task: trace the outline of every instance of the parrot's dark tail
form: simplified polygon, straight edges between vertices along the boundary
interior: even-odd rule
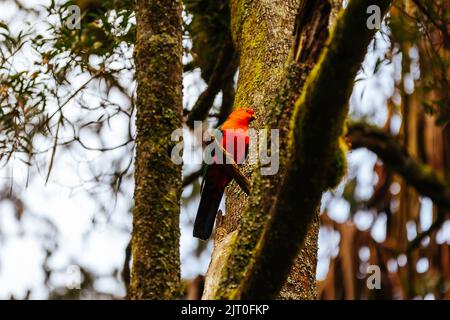
[[[216,215],[219,208],[220,204],[225,188],[219,191],[215,185],[213,189],[212,187],[207,181],[204,186],[202,193],[198,211],[195,220],[193,232],[193,236],[204,240],[208,239],[211,235],[215,220]]]

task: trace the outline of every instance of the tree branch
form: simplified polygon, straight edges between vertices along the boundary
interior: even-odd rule
[[[365,124],[358,123],[349,125],[348,132],[348,136],[351,140],[353,149],[364,147],[375,153],[386,165],[394,170],[402,176],[406,182],[413,186],[418,192],[430,198],[437,206],[446,211],[450,211],[450,184],[440,175],[427,165],[411,157],[406,150],[393,136],[378,128]]]
[[[20,10],[27,11],[25,12],[30,12],[37,15],[39,14],[39,11],[35,9],[30,7],[26,7],[20,0],[13,0],[13,1],[18,8]]]
[[[355,77],[363,61],[368,46],[376,31],[368,29],[366,23],[369,17],[366,11],[369,5],[378,5],[384,15],[392,1],[384,0],[352,0],[339,17],[326,49],[319,62],[311,73],[301,96],[296,103],[293,115],[292,142],[292,155],[290,167],[271,212],[269,220],[258,244],[253,261],[239,287],[231,294],[230,298],[253,299],[263,299],[272,298],[278,293],[286,278],[294,259],[302,247],[310,225],[320,205],[322,193],[330,187],[327,183],[334,169],[335,159],[339,159],[339,139],[348,109],[348,103],[352,90]],[[337,182],[341,178],[336,176]]]
[[[236,70],[235,63],[233,62],[234,56],[234,50],[231,38],[224,43],[224,44],[219,57],[209,79],[207,88],[200,95],[188,116],[186,123],[192,129],[195,121],[198,120],[204,120],[207,118],[209,111],[213,105],[216,96],[222,88],[225,82]]]
[[[225,122],[231,112],[232,112],[234,103],[235,96],[234,81],[234,73],[231,73],[224,82],[221,91],[222,89],[222,103],[219,114],[218,115],[218,126],[219,126],[224,122]]]
[[[127,245],[125,251],[125,255],[122,272],[121,275],[122,275],[122,279],[125,285],[126,293],[126,297],[128,300],[130,293],[129,289],[130,283],[130,275],[131,277],[130,271],[131,251],[131,249],[132,243],[131,238]]]
[[[430,13],[426,6],[419,0],[412,0],[413,2],[419,9],[430,21],[437,29],[441,31],[444,38],[445,44],[448,45],[449,43],[449,34],[447,28],[443,24],[439,24],[436,20],[432,13]]]
[[[189,185],[198,179],[198,178],[202,176],[203,172],[203,168],[202,168],[198,170],[183,178],[182,186],[183,188]]]
[[[228,226],[232,226],[229,230],[233,231],[238,228],[238,241],[231,241],[229,249],[223,246],[217,248],[230,253],[222,270],[213,274],[222,277],[216,291],[206,292],[204,298],[227,298],[231,296],[235,288],[239,286],[244,276],[269,216],[268,214],[277,196],[280,184],[284,179],[288,168],[289,152],[289,126],[294,104],[299,97],[308,76],[322,53],[329,35],[328,27],[330,22],[332,7],[328,0],[309,0],[303,2],[295,17],[293,10],[285,8],[286,12],[291,11],[290,24],[295,33],[286,43],[294,42],[299,44],[285,52],[287,60],[276,65],[268,64],[265,68],[264,74],[284,69],[284,74],[277,83],[269,83],[272,77],[261,78],[252,74],[241,72],[240,77],[238,91],[250,91],[247,82],[256,94],[263,92],[268,88],[276,93],[273,97],[267,98],[261,106],[256,106],[264,120],[265,112],[269,111],[264,122],[267,129],[274,128],[279,128],[281,137],[279,148],[279,173],[275,175],[253,175],[253,196],[248,199],[249,203],[244,213],[240,204],[233,208],[227,205],[227,216],[231,221]],[[305,252],[299,255],[298,264],[294,267],[301,272],[292,272],[291,284],[286,283],[285,290],[279,296],[311,299],[315,297],[316,246],[318,231],[318,223],[307,234],[312,243]],[[267,55],[261,56],[252,54],[245,56],[241,56],[241,63],[245,65],[249,63],[256,69],[268,59]],[[260,38],[261,30],[255,31],[250,28],[241,31],[251,35],[251,38]],[[239,203],[245,200],[230,191],[228,201]],[[256,18],[270,20],[275,18],[270,14]],[[248,44],[250,37],[244,37],[241,47]],[[263,48],[267,45],[266,41],[262,41],[255,47]],[[300,292],[292,287],[298,286],[306,288]],[[258,8],[251,14],[257,16]],[[296,285],[292,285],[292,281],[296,281]],[[252,41],[251,47],[256,46]],[[244,101],[251,101],[245,97]]]

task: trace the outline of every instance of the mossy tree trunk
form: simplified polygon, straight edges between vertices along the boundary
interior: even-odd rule
[[[239,76],[235,102],[235,107],[250,106],[255,110],[257,115],[256,129],[269,128],[280,129],[280,167],[277,175],[261,176],[258,165],[244,167],[244,172],[251,178],[253,186],[252,196],[248,199],[233,181],[226,194],[226,213],[221,229],[227,236],[215,249],[214,258],[208,272],[211,276],[207,280],[207,290],[203,298],[217,297],[218,277],[226,263],[233,263],[235,269],[245,270],[253,249],[259,237],[287,166],[287,149],[290,118],[294,104],[309,73],[315,65],[328,37],[328,29],[341,5],[341,1],[302,1],[298,0],[280,1],[231,1],[231,29],[235,46],[239,54]],[[300,252],[278,297],[282,299],[314,299],[316,295],[316,280],[317,248],[319,225],[317,216],[308,231],[306,245]],[[233,239],[242,220],[245,211],[245,226],[250,237],[241,242],[242,256],[236,261],[224,261],[228,250],[233,246]],[[242,274],[234,274],[224,286],[231,288],[241,279]],[[299,63],[288,65],[293,54],[299,55]],[[303,48],[294,53],[293,45],[296,41]],[[280,82],[285,89],[280,91]],[[220,243],[221,238],[215,242]]]
[[[234,185],[227,191],[227,209],[224,226],[228,233],[216,247],[208,273],[205,298],[270,298],[275,297],[312,299],[316,297],[315,273],[317,256],[318,210],[322,193],[339,182],[345,169],[344,147],[340,142],[349,99],[355,77],[374,32],[366,27],[368,1],[351,1],[344,13],[340,17],[327,45],[329,17],[334,17],[333,7],[329,1],[231,1],[232,32],[240,57],[239,79],[235,105],[251,105],[262,118],[256,127],[261,128],[263,123],[270,124],[269,128],[280,128],[280,174],[271,177],[260,176],[258,167],[246,168],[248,172],[252,172],[253,190],[248,200]],[[373,1],[384,13],[391,1]],[[220,280],[213,279],[219,275]],[[294,28],[296,32],[292,38]]]
[[[182,9],[180,0],[136,0],[135,6],[137,29],[137,38],[134,53],[135,57],[137,84],[136,147],[135,192],[134,197],[135,205],[133,214],[132,255],[132,269],[129,298],[134,299],[165,299],[178,298],[180,289],[179,223],[181,187],[181,166],[174,164],[171,160],[171,151],[176,142],[170,140],[172,131],[181,127],[182,111],[182,32],[181,15]]]

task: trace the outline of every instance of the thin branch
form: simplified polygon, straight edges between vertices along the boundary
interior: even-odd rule
[[[126,296],[128,299],[129,295],[130,278],[131,276],[130,271],[131,251],[132,243],[132,242],[131,238],[125,250],[125,255],[122,273],[122,279],[124,282],[126,290]]]
[[[443,24],[439,24],[439,23],[435,21],[435,19],[424,4],[419,0],[412,0],[414,4],[418,7],[420,11],[424,13],[424,14],[437,29],[441,31],[445,40],[445,43],[448,44],[449,42],[449,34],[447,29]]]
[[[224,81],[221,91],[222,89],[222,104],[220,110],[217,117],[218,119],[218,125],[220,125],[224,122],[225,122],[231,112],[232,112],[234,103],[235,96],[234,79],[234,73],[233,73],[228,76],[228,78]]]
[[[366,12],[369,5],[378,5],[384,15],[392,2],[388,0],[351,0],[340,16],[327,44],[327,46],[315,68],[310,74],[301,96],[295,105],[292,122],[292,153],[291,164],[278,193],[265,229],[257,246],[255,254],[245,276],[238,289],[231,292],[228,298],[255,299],[269,299],[275,297],[284,283],[295,258],[302,247],[311,224],[319,209],[322,195],[329,187],[328,180],[335,170],[333,163],[339,151],[338,141],[348,110],[348,103],[354,84],[354,80],[367,52],[367,48],[376,31],[368,29],[366,24],[368,16]],[[335,180],[339,181],[341,176],[337,176]]]
[[[193,61],[191,61],[189,62],[184,65],[183,66],[183,71],[184,73],[188,73],[191,72],[197,68],[198,68]]]
[[[189,185],[195,181],[200,177],[202,176],[203,172],[203,168],[202,168],[198,170],[185,177],[184,178],[182,184],[183,188]]]
[[[284,131],[283,135],[289,135],[292,110],[305,84],[307,77],[318,60],[324,48],[329,35],[328,29],[331,7],[328,0],[309,0],[302,2],[296,21],[296,26],[293,38],[294,43],[285,68],[285,76],[278,86],[277,92],[272,98],[275,105],[272,110],[284,110],[279,114],[273,114],[266,116],[269,121],[266,125],[272,128],[280,128]],[[245,274],[246,268],[241,263],[245,261],[251,262],[256,247],[269,217],[270,208],[274,204],[270,201],[262,201],[261,197],[275,197],[278,191],[280,183],[285,177],[289,159],[288,154],[289,139],[283,139],[279,149],[282,170],[277,176],[260,179],[255,179],[257,191],[257,199],[249,199],[250,204],[243,215],[236,232],[239,240],[231,244],[232,248],[226,250],[231,252],[227,262],[218,276],[220,284],[217,289],[205,293],[207,298],[228,298],[233,294],[234,288],[238,287]],[[315,39],[310,43],[308,39]],[[305,49],[308,53],[302,54]],[[216,250],[225,250],[220,247]],[[295,55],[295,51],[300,53]]]
[[[25,7],[22,3],[21,1],[17,0],[13,0],[13,1],[18,8],[19,10],[23,10],[24,11],[33,13],[37,15],[39,14],[39,11],[33,8],[29,7]]]
[[[195,120],[204,120],[207,118],[209,111],[213,105],[216,96],[220,91],[223,85],[224,81],[226,81],[230,74],[234,75],[236,68],[234,61],[234,48],[231,39],[228,39],[224,44],[219,57],[213,70],[207,86],[206,91],[202,92],[188,116],[186,123],[192,129]]]
[[[84,83],[70,95],[62,105],[58,106],[57,110],[56,110],[48,117],[47,121],[51,120],[57,113],[61,112],[62,109],[76,96],[92,81],[97,78],[101,73],[101,71],[99,71],[98,74],[95,74]]]
[[[56,151],[58,144],[59,133],[61,125],[63,121],[63,116],[61,110],[60,111],[60,117],[58,121],[55,135],[54,142],[50,159],[48,170],[45,182],[45,186],[47,184],[50,177],[51,172],[53,167],[54,159],[56,152]]]
[[[440,175],[427,165],[411,157],[406,150],[393,136],[378,128],[366,124],[356,123],[349,126],[348,131],[348,135],[351,140],[353,149],[364,147],[375,153],[386,165],[394,170],[402,176],[406,182],[413,186],[418,192],[430,198],[437,206],[446,211],[450,211],[450,184]]]

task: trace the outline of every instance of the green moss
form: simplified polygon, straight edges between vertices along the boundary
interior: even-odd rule
[[[281,141],[279,158],[280,162],[280,173],[275,176],[261,176],[259,164],[253,167],[252,183],[253,189],[248,205],[245,209],[245,213],[241,213],[241,220],[239,226],[239,241],[235,243],[232,255],[229,260],[223,274],[221,283],[216,298],[232,299],[239,298],[240,292],[239,284],[243,281],[248,267],[253,261],[261,233],[268,218],[271,206],[274,202],[289,159],[290,150],[286,147],[288,144],[285,137],[289,130],[289,121],[293,106],[306,79],[311,67],[306,65],[290,64],[286,67],[285,62],[278,57],[273,61],[273,48],[268,45],[267,36],[272,34],[273,30],[268,30],[266,24],[268,17],[262,16],[262,12],[255,7],[245,13],[246,18],[239,27],[239,44],[241,56],[240,75],[236,100],[236,105],[249,104],[256,109],[258,116],[261,120],[260,125],[264,124],[267,129],[275,128],[280,129]],[[242,198],[237,198],[233,192],[229,193],[231,197],[226,200],[232,202],[242,201]],[[235,1],[235,10],[237,4],[244,5],[244,1]],[[239,18],[234,20],[232,12],[232,21],[243,21]],[[289,54],[288,49],[285,56],[287,61]],[[258,101],[258,105],[253,105],[254,101]],[[273,81],[279,78],[281,82]],[[235,23],[234,30],[238,29]],[[325,14],[323,19],[328,19]],[[292,18],[292,29],[294,24]],[[308,294],[316,291],[312,290]]]
[[[231,24],[230,24],[233,40],[235,44],[236,49],[240,52],[240,45],[245,42],[240,38],[245,34],[242,30],[245,30],[244,23],[248,17],[249,9],[253,0],[230,0],[231,18]]]
[[[137,31],[137,42],[135,48],[136,77],[138,85],[136,107],[137,111],[136,122],[137,133],[136,142],[135,181],[136,185],[134,197],[132,248],[133,262],[129,298],[134,299],[171,299],[180,297],[179,219],[181,188],[181,167],[174,164],[170,158],[170,151],[175,142],[171,141],[171,132],[181,126],[182,103],[181,22],[179,3],[171,1],[157,1],[145,6],[138,0],[136,9]]]
[[[330,187],[337,184],[345,171],[345,156],[339,141],[343,131],[343,125],[348,109],[348,102],[353,86],[353,81],[364,57],[366,49],[375,31],[366,29],[366,11],[369,1],[353,0],[349,4],[343,14],[339,16],[337,24],[318,63],[310,74],[301,96],[295,105],[291,123],[290,142],[292,146],[292,159],[277,199],[271,211],[270,219],[260,240],[254,262],[249,269],[243,282],[240,297],[246,299],[272,298],[280,288],[298,251],[303,245],[312,222],[317,213],[322,193]],[[379,0],[369,2],[378,5],[385,12],[391,1]]]
[[[327,176],[327,180],[326,185],[327,189],[333,189],[338,186],[342,179],[347,173],[347,157],[348,147],[343,138],[341,137],[338,139],[339,143],[335,148],[335,152],[331,163],[330,170]]]

